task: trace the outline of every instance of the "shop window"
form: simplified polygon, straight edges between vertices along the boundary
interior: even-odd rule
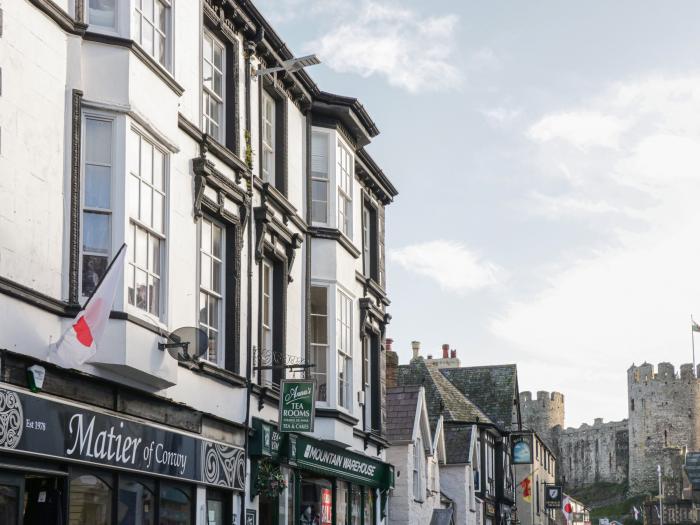
[[[123,475],[119,480],[119,497],[117,511],[118,521],[119,525],[129,525],[133,524],[152,525],[155,523],[155,488],[153,483],[143,480],[134,479]]]
[[[342,481],[338,481],[336,484],[336,525],[348,525],[348,514],[350,503],[350,494],[348,484]]]
[[[192,525],[192,521],[193,507],[191,491],[186,487],[165,483],[161,483],[160,488],[159,525]]]
[[[226,520],[227,509],[225,493],[211,489],[207,489],[206,514],[206,519],[205,521],[206,525],[223,525],[231,521]]]
[[[373,489],[366,489],[364,496],[364,516],[363,525],[375,525],[375,519],[376,515],[375,506],[375,495]]]
[[[89,523],[93,525],[110,525],[112,513],[112,487],[111,480],[83,471],[75,471],[70,475],[69,504],[69,525],[81,525]]]
[[[301,513],[299,522],[303,525],[331,525],[333,513],[332,500],[332,486],[330,481],[318,478],[307,478],[302,481],[301,488]]]
[[[362,496],[360,487],[355,486],[352,490],[351,495],[351,525],[362,525]]]

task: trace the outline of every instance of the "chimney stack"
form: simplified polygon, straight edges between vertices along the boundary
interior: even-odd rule
[[[451,353],[450,357],[454,359],[455,357],[456,359],[457,353],[456,349],[452,349],[451,352]]]
[[[443,344],[442,346],[443,356],[441,356],[445,359],[447,359],[449,356],[449,352],[450,348],[449,344]]]
[[[385,341],[385,356],[386,378],[386,384],[388,388],[397,386],[397,380],[396,380],[398,364],[399,364],[398,354],[392,350],[393,339],[387,338]]]
[[[420,342],[418,341],[412,341],[411,344],[412,349],[413,353],[413,359],[417,359],[419,357],[420,351]]]

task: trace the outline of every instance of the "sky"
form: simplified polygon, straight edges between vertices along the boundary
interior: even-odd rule
[[[421,341],[422,353],[439,356],[441,343],[456,348],[463,366],[517,362],[520,390],[560,391],[566,396],[566,425],[575,426],[599,416],[612,421],[627,417],[626,371],[633,363],[670,361],[676,365],[692,361],[690,315],[700,313],[700,1],[589,0],[576,2],[504,0],[257,0],[260,8],[295,54],[317,53],[324,63],[308,71],[323,90],[360,98],[382,132],[367,149],[401,192],[387,212],[387,275],[392,321],[387,330],[403,364],[410,359],[410,341]]]

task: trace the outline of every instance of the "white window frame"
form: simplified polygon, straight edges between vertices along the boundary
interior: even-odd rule
[[[121,0],[115,0],[114,15],[114,24],[111,26],[107,26],[98,24],[90,20],[90,4],[91,0],[78,0],[80,1],[84,1],[84,11],[85,19],[90,27],[90,30],[94,30],[105,31],[113,33],[117,33],[119,28],[119,19],[121,15],[119,7]]]
[[[474,483],[474,492],[481,492],[483,484],[483,479],[482,462],[481,455],[482,447],[480,438],[477,438],[476,443],[476,460],[474,468],[477,473]],[[478,480],[478,483],[475,481]]]
[[[372,277],[372,254],[371,215],[371,211],[367,205],[363,202],[362,209],[362,242],[363,264],[363,273],[365,277],[370,278]]]
[[[331,383],[332,379],[329,372],[330,366],[330,353],[332,332],[330,324],[331,314],[331,295],[329,286],[321,283],[311,282],[311,288],[319,288],[325,290],[326,298],[326,310],[325,315],[315,313],[310,311],[310,319],[325,317],[326,329],[326,344],[310,342],[311,349],[315,357],[320,349],[324,349],[326,356],[326,368],[323,372],[319,372],[317,360],[312,357],[312,364],[317,365],[310,370],[311,377],[314,378],[319,375],[324,375],[326,380],[326,385],[325,400],[321,400],[317,394],[317,404],[328,405],[330,400],[330,391],[332,387]],[[317,381],[317,387],[319,386]]]
[[[336,167],[338,195],[337,204],[338,230],[349,239],[352,240],[353,236],[353,197],[354,175],[354,157],[351,149],[338,137],[336,149]],[[345,166],[345,160],[349,162]]]
[[[264,259],[262,263],[261,282],[261,328],[261,342],[259,351],[262,356],[270,355],[271,363],[273,358],[274,330],[274,265],[269,261]],[[263,385],[271,385],[273,378],[272,370],[263,370],[261,373],[261,381]],[[265,284],[267,278],[268,292],[265,291]],[[265,316],[267,313],[268,322],[265,324]]]
[[[130,155],[136,155],[139,167],[139,174],[134,173],[133,169],[135,160],[131,157],[127,171],[126,193],[130,204],[125,212],[128,218],[127,232],[128,256],[125,282],[127,290],[133,282],[133,301],[127,292],[127,303],[130,309],[157,320],[164,318],[166,308],[165,301],[166,295],[165,291],[167,262],[167,238],[169,179],[169,153],[157,141],[136,126],[131,126],[128,141],[138,139],[139,149],[130,151]],[[141,170],[142,163],[141,146],[143,142],[148,143],[153,153],[151,160],[153,164],[156,149],[162,156],[162,189],[158,188],[154,182],[150,182],[143,178]],[[147,292],[150,279],[158,279],[158,303],[156,312],[152,312],[150,308],[150,295],[146,296],[146,309],[137,306],[137,293],[135,281],[137,269],[147,273]],[[151,198],[158,193],[162,198],[161,232],[153,225],[153,198],[150,207],[151,217],[150,221],[145,221],[141,215],[141,207],[142,185],[151,191]],[[136,251],[137,247],[136,236],[138,231],[145,232],[147,239],[147,261],[145,269],[138,264]],[[156,263],[155,259],[151,260],[151,245],[152,239],[158,239],[159,243],[158,266],[159,274],[153,268]],[[131,189],[132,178],[137,179],[138,187],[138,201],[134,204]],[[132,216],[132,207],[136,204],[137,217]],[[155,170],[152,163],[151,168],[151,177],[153,181]]]
[[[312,224],[323,225],[328,225],[330,214],[330,209],[331,205],[330,200],[331,172],[331,143],[329,133],[315,130],[312,133],[312,173],[311,177],[312,191],[312,200],[311,204],[312,210]],[[313,170],[314,158],[320,155],[314,155],[313,145],[314,137],[322,139],[325,143],[326,150],[325,169],[325,178],[322,172]],[[313,202],[324,203],[326,208],[325,219],[319,220],[313,217]],[[325,184],[325,201],[314,200],[313,195],[313,187],[314,183],[320,183]]]
[[[143,8],[143,3],[148,0],[134,0],[133,27],[133,40],[150,56],[159,64],[170,71],[170,55],[169,50],[170,46],[171,24],[172,17],[171,12],[171,3],[167,0],[152,0],[154,5],[153,14],[153,19],[149,19]],[[151,26],[153,30],[152,51],[148,50],[144,45],[143,38],[143,33],[144,24]],[[164,28],[157,27],[156,12],[157,14],[156,4],[160,4],[164,12]],[[158,57],[155,37],[157,33],[163,38],[163,53],[162,60]]]
[[[261,100],[261,138],[262,146],[261,169],[261,177],[263,181],[275,186],[276,182],[276,115],[276,107],[277,101],[263,88]],[[270,132],[270,141],[266,138],[268,127]],[[269,106],[271,113],[267,114]]]
[[[353,411],[353,402],[352,395],[354,391],[352,374],[353,364],[353,351],[352,347],[353,339],[353,332],[354,300],[350,295],[339,289],[336,289],[336,332],[335,336],[336,346],[336,367],[337,379],[336,383],[337,387],[336,394],[337,406],[349,412]],[[341,363],[345,364],[343,372],[344,379],[341,380],[340,371]],[[344,311],[347,312],[348,319],[343,319]],[[345,331],[346,345],[342,345]]]
[[[425,451],[422,442],[422,438],[419,434],[414,443],[414,454],[413,477],[413,491],[414,501],[423,502],[425,498]]]
[[[210,359],[209,349],[203,359],[222,368],[225,363],[225,342],[226,276],[226,268],[225,259],[227,238],[225,226],[220,222],[207,215],[203,215],[198,224],[198,282],[197,317],[199,327],[209,335],[209,330],[214,329],[208,319],[206,323],[201,322],[202,294],[218,303],[218,324],[216,346],[216,359]],[[210,263],[219,262],[220,292],[202,286],[203,259],[210,258]],[[220,256],[216,256],[211,249],[204,250],[202,230],[205,222],[210,224],[213,232],[213,227],[218,227],[221,231],[221,243]],[[214,281],[213,267],[210,271],[210,279]],[[209,316],[209,308],[207,304],[207,311]]]
[[[209,135],[220,143],[224,143],[225,131],[226,84],[226,46],[210,32],[205,30],[202,34],[201,45],[201,60],[202,116],[201,128],[203,132]],[[204,75],[204,64],[205,62],[211,66],[213,74],[221,73],[221,85],[222,93],[218,94],[211,88],[207,87]],[[218,109],[218,122],[209,112],[209,106],[207,102],[210,97],[216,101]],[[220,47],[222,59],[221,69],[217,68],[214,63],[214,51],[216,47]],[[210,40],[212,44],[212,56],[208,57],[204,56],[204,40]],[[218,131],[215,135],[211,133],[211,123],[213,123],[218,127]],[[213,75],[210,82],[213,84]]]

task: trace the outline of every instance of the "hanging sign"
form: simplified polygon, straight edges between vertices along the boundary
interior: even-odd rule
[[[515,434],[511,436],[512,450],[512,460],[513,464],[533,464],[532,443],[532,434]]]
[[[563,494],[562,487],[558,485],[545,485],[545,509],[560,509],[562,506],[562,502]]]
[[[282,380],[280,386],[279,427],[279,432],[314,432],[315,405],[315,380]]]

